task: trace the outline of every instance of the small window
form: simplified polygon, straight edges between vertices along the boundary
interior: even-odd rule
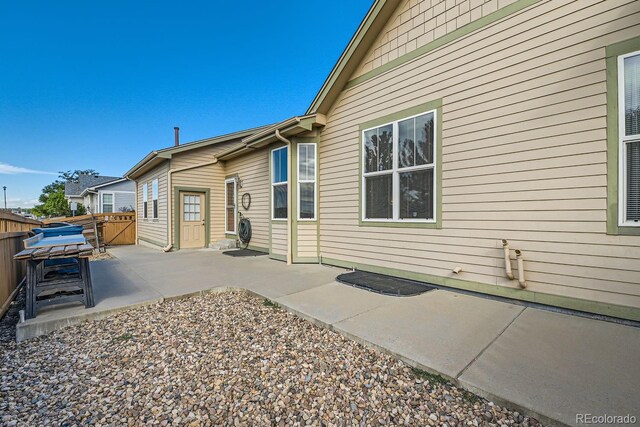
[[[237,209],[236,196],[236,179],[227,179],[225,182],[225,198],[226,202],[225,213],[226,233],[235,234],[236,232]]]
[[[158,179],[154,179],[152,182],[152,192],[153,214],[153,219],[158,219],[159,210],[158,209]]]
[[[142,207],[143,215],[143,219],[147,219],[148,217],[148,184],[144,183],[142,188],[143,198],[143,209]]]
[[[102,213],[113,213],[113,194],[109,193],[102,193]]]
[[[272,219],[288,219],[288,170],[287,166],[288,152],[288,147],[283,147],[272,151]]]
[[[316,143],[300,143],[298,146],[298,217],[301,220],[315,220],[316,216],[316,208],[317,204],[316,197],[316,154]]]
[[[630,226],[640,226],[640,51],[619,57],[618,67],[619,71],[619,82],[620,94],[619,98],[620,108],[620,128],[619,132],[620,138],[620,179],[621,183],[620,200],[621,209],[620,218],[621,225]]]
[[[363,141],[363,220],[392,221],[435,222],[435,110],[363,131],[362,135]]]
[[[183,208],[184,222],[196,222],[201,221],[201,199],[200,195],[184,194],[183,197]]]

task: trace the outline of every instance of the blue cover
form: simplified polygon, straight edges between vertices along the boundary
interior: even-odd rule
[[[37,228],[33,229],[34,233],[38,234],[42,233],[44,238],[49,237],[64,236],[82,234],[83,228],[82,226],[67,225],[69,226],[54,227],[46,228]]]

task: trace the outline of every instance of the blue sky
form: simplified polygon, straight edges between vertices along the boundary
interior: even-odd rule
[[[75,1],[3,1],[0,8],[0,186],[7,185],[8,206],[32,206],[42,187],[54,179],[58,171],[92,168],[104,175],[121,175],[151,150],[173,144],[173,126],[181,127],[181,141],[185,142],[279,121],[305,111],[369,8],[373,0],[246,1],[242,3],[209,1]]]

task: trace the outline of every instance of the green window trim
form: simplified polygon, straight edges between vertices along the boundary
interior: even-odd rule
[[[359,134],[358,138],[359,150],[358,162],[359,166],[359,174],[358,223],[360,227],[379,227],[402,228],[421,228],[442,229],[442,99],[437,99],[432,101],[362,123],[359,127]],[[434,159],[435,167],[436,192],[434,204],[435,222],[420,222],[387,221],[363,220],[363,151],[363,146],[362,135],[364,130],[379,126],[433,110],[436,112],[435,153]]]
[[[619,153],[619,129],[618,86],[618,56],[640,50],[640,37],[636,37],[606,47],[606,76],[607,98],[607,234],[614,235],[640,235],[640,227],[624,226],[619,226]]]

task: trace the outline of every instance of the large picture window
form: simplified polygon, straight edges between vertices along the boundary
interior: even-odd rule
[[[288,219],[288,169],[287,165],[288,153],[288,147],[282,147],[271,152],[272,188],[272,219]]]
[[[143,219],[147,219],[148,217],[148,184],[144,183],[142,187],[143,203],[143,210],[142,208],[143,214]]]
[[[436,172],[435,160],[436,110],[428,112],[362,131],[363,151],[363,213],[363,221],[435,222],[435,180]]]
[[[158,219],[159,215],[158,202],[158,179],[154,179],[152,182],[152,195],[153,219]]]
[[[226,233],[235,234],[236,232],[237,202],[236,204],[236,179],[226,179],[225,182],[225,198],[226,202],[225,211],[225,215]]]
[[[317,192],[316,185],[316,178],[317,174],[316,167],[316,162],[317,152],[315,143],[301,143],[297,145],[298,154],[298,220],[316,220],[316,211],[317,201],[316,196]]]
[[[620,220],[620,225],[629,226],[640,226],[640,51],[618,57],[619,118],[620,156],[620,210],[619,214]]]

